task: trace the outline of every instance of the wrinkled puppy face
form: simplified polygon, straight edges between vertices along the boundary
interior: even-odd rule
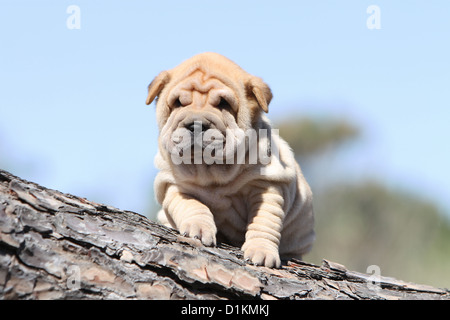
[[[185,164],[223,164],[225,159],[234,155],[234,150],[238,143],[236,133],[239,128],[236,121],[236,117],[238,110],[238,98],[232,89],[228,87],[218,79],[199,70],[198,69],[178,83],[168,92],[167,105],[171,110],[169,117],[161,129],[161,144],[172,156],[174,162],[181,162]]]
[[[193,57],[171,70],[163,72],[153,80],[149,87],[148,104],[157,96],[157,118],[160,131],[159,145],[160,151],[168,153],[173,164],[190,168],[194,165],[220,166],[223,171],[227,165],[238,163],[237,151],[246,148],[245,139],[245,132],[253,128],[262,110],[266,111],[272,96],[269,88],[261,79],[250,75],[228,59],[220,55],[212,53],[205,53]]]

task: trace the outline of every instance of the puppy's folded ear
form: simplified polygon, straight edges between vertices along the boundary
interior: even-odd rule
[[[249,89],[249,90],[255,97],[259,105],[263,110],[263,111],[267,113],[268,111],[268,106],[273,96],[271,90],[267,84],[263,82],[262,78],[257,77],[253,77],[249,80],[247,88]]]
[[[154,99],[158,96],[164,87],[170,80],[170,76],[168,72],[167,71],[163,71],[157,76],[153,80],[148,87],[148,95],[146,100],[146,104],[148,105],[152,103]]]

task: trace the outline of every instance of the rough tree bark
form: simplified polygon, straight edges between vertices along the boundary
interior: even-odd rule
[[[157,224],[134,212],[124,211],[37,185],[0,170],[0,299],[220,299],[450,299],[450,290],[408,283],[387,277],[372,278],[368,275],[348,270],[342,265],[326,260],[319,266],[299,261],[289,261],[280,269],[272,269],[250,265],[245,262],[239,249],[222,244],[212,248],[201,245],[198,240],[183,237],[175,231]]]

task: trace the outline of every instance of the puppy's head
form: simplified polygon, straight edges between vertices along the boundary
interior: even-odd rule
[[[233,156],[242,141],[241,133],[249,129],[255,128],[262,111],[268,112],[268,106],[272,98],[271,90],[260,78],[250,75],[233,62],[221,55],[214,53],[204,53],[192,57],[171,70],[161,72],[149,85],[146,103],[150,104],[157,97],[156,109],[158,125],[160,131],[159,144],[161,152],[172,155],[171,159],[177,161],[173,156],[184,157],[178,165],[205,164],[209,166],[221,164],[219,160]],[[201,162],[193,158],[200,153],[202,157]],[[207,156],[214,158],[214,162],[210,163]]]

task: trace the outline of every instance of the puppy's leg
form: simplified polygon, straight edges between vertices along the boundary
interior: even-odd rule
[[[284,201],[280,188],[271,186],[266,189],[256,189],[252,192],[250,202],[250,214],[249,221],[245,237],[245,241],[242,247],[245,259],[250,259],[255,265],[263,265],[267,267],[280,267],[281,263],[279,253],[279,246],[284,215],[283,207]]]
[[[162,205],[169,221],[182,234],[191,237],[200,239],[203,244],[209,246],[216,244],[216,235],[217,229],[215,224],[213,215],[207,206],[190,196],[179,191],[177,187],[172,185],[168,189]]]

